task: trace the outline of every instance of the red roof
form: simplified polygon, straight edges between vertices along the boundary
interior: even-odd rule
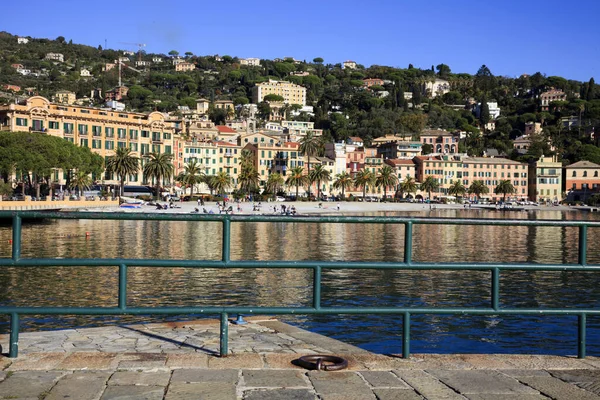
[[[412,159],[387,159],[386,162],[393,165],[414,165],[414,163]]]
[[[237,145],[235,144],[223,141],[213,141],[213,143],[219,146],[224,146],[237,147]]]
[[[218,125],[217,127],[216,125],[217,130],[222,133],[237,133],[237,131],[227,126],[222,125]]]
[[[291,147],[299,147],[300,144],[297,142],[284,142],[284,146]]]

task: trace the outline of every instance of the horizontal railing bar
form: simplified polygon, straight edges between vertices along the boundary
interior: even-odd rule
[[[412,315],[418,314],[457,315],[579,315],[583,314],[592,315],[600,315],[600,310],[588,309],[518,309],[468,308],[421,308],[399,307],[359,307],[355,308],[335,307],[322,307],[318,309],[310,307],[212,307],[163,307],[159,308],[145,307],[134,307],[123,309],[116,307],[0,307],[0,315],[16,313],[23,315],[32,315],[36,314],[51,315],[122,315],[207,314],[233,313],[252,314],[346,314],[402,314],[408,312]]]
[[[500,263],[442,263],[412,262],[408,264],[403,262],[364,262],[330,261],[250,261],[246,260],[238,261],[177,260],[167,259],[162,260],[152,259],[84,259],[22,258],[16,261],[3,257],[0,261],[0,267],[81,267],[85,266],[94,267],[117,267],[124,264],[130,267],[154,267],[169,268],[173,267],[188,268],[213,268],[217,269],[228,268],[288,269],[314,269],[318,267],[329,269],[392,269],[415,270],[479,270],[483,271],[496,269],[503,270],[542,271],[600,271],[600,264],[554,264]]]
[[[470,219],[442,218],[407,217],[369,216],[327,216],[323,215],[313,216],[248,215],[197,214],[187,213],[133,213],[111,212],[57,212],[35,211],[2,211],[0,215],[0,219],[12,218],[15,214],[24,219],[85,219],[122,220],[197,221],[222,222],[225,218],[235,222],[291,222],[314,223],[391,223],[404,224],[410,221],[415,224],[456,225],[539,226],[570,227],[586,226],[591,227],[600,227],[600,221],[535,220],[503,219],[484,218]]]

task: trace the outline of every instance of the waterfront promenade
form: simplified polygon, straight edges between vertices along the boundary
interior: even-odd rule
[[[580,359],[569,357],[514,355],[415,355],[407,360],[395,355],[374,354],[347,344],[293,327],[268,317],[252,317],[247,325],[229,325],[230,356],[218,358],[219,322],[211,320],[29,332],[20,335],[20,356],[15,359],[0,357],[0,399],[78,399],[128,399],[322,399],[327,400],[386,399],[600,399],[600,359],[595,357]],[[308,354],[333,354],[345,357],[349,362],[349,369],[337,372],[308,371],[293,364],[293,360]],[[8,335],[0,335],[0,343],[6,351],[8,344]]]

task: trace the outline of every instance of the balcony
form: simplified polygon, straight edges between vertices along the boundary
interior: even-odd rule
[[[230,152],[225,152],[224,155],[224,157],[229,158],[233,157],[234,154]]]

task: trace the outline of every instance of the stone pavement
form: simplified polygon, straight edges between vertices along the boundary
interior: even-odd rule
[[[590,357],[582,360],[570,357],[507,355],[415,355],[408,360],[399,357],[374,354],[344,343],[296,328],[272,319],[253,318],[248,325],[229,325],[230,356],[223,358],[217,357],[219,322],[206,320],[174,323],[103,327],[44,332],[22,333],[20,339],[20,355],[16,360],[0,356],[0,399],[54,400],[59,399],[83,400],[184,399],[345,399],[492,399],[600,399],[600,358]],[[336,372],[307,371],[291,363],[300,356],[314,353],[344,356],[350,362],[347,370]],[[0,335],[0,344],[6,351],[8,344],[8,335]]]

